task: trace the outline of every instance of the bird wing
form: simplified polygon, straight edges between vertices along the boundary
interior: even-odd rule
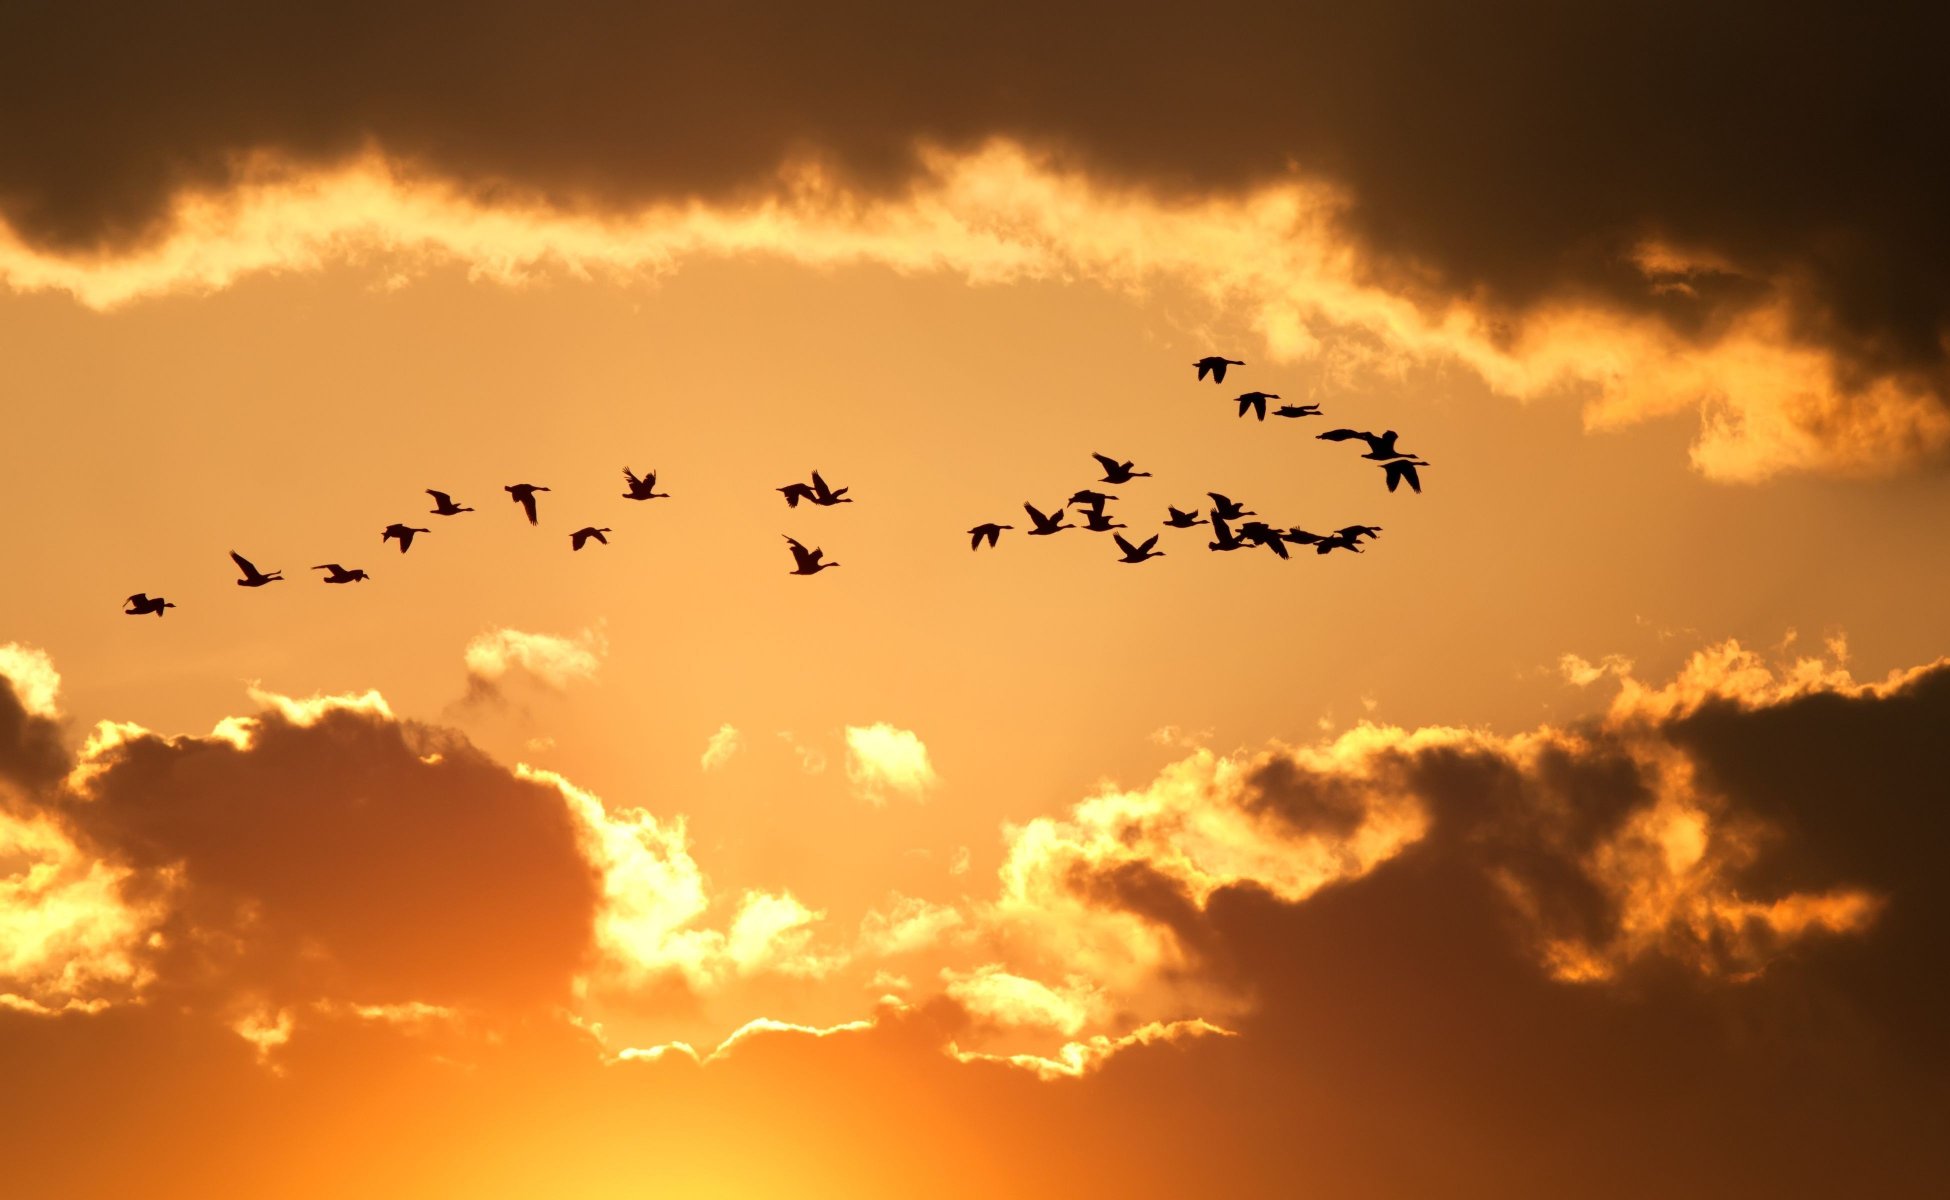
[[[1275,535],[1263,540],[1263,544],[1268,545],[1281,559],[1288,559],[1290,556],[1283,539]]]
[[[811,475],[813,488],[816,494],[823,499],[830,497],[832,493],[820,474],[815,470]]]
[[[1051,519],[1031,504],[1025,502],[1024,508],[1033,521],[1040,527],[1051,523]]]
[[[1216,383],[1223,383],[1226,375],[1228,363],[1222,360],[1214,365],[1213,370],[1213,378]]]
[[[145,593],[137,593],[132,595],[125,600],[125,605],[131,604],[140,606],[147,603],[148,599]]]
[[[247,578],[259,574],[255,567],[249,560],[232,550],[228,554]]]
[[[1154,534],[1138,547],[1138,554],[1148,554],[1158,541],[1159,537]]]
[[[1401,469],[1401,476],[1406,479],[1413,491],[1418,494],[1422,491],[1419,480],[1419,473],[1412,463],[1403,465]]]
[[[1141,553],[1135,546],[1120,534],[1113,533],[1113,539],[1123,552],[1128,556],[1136,556]]]
[[[532,491],[519,495],[518,499],[525,512],[528,521],[532,524],[538,524],[536,497]]]
[[[451,497],[446,493],[432,489],[426,489],[426,493],[435,499],[437,506],[444,508],[451,506],[452,502]]]
[[[1092,457],[1102,466],[1107,474],[1115,474],[1125,465],[1112,458],[1101,453],[1093,453]]]
[[[623,472],[626,478],[626,482],[632,491],[637,490],[643,481],[627,467],[624,467]]]
[[[1203,381],[1210,370],[1210,364],[1206,362],[1202,361],[1195,364],[1197,368],[1198,373],[1197,377],[1199,381]]]
[[[339,564],[334,563],[328,564],[315,565],[309,569],[326,570],[336,573],[342,570]]]

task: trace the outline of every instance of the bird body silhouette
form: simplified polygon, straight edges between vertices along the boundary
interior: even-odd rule
[[[248,560],[233,550],[228,553],[245,577],[235,582],[239,587],[259,587],[271,582],[284,580],[280,569],[266,573],[260,571]]]
[[[1028,536],[1046,536],[1062,530],[1076,527],[1062,523],[1065,515],[1065,509],[1059,506],[1054,515],[1047,515],[1032,505],[1025,502],[1023,506],[1035,526],[1028,532]]]
[[[1280,534],[1283,540],[1294,544],[1307,545],[1314,544],[1322,540],[1323,535],[1313,533],[1296,526]]]
[[[823,557],[823,549],[809,549],[795,539],[785,535],[795,560],[795,569],[788,573],[798,575],[814,575],[824,569],[841,565],[838,561],[829,562],[821,561]]]
[[[1246,365],[1242,360],[1233,360],[1218,356],[1207,356],[1193,363],[1198,373],[1197,378],[1202,381],[1210,375],[1215,383],[1223,384],[1228,365]]]
[[[523,483],[516,485],[507,485],[503,488],[510,493],[515,502],[519,504],[525,512],[528,522],[532,525],[538,524],[538,518],[536,493],[552,490],[548,487]]]
[[[853,502],[852,498],[845,498],[845,493],[851,489],[843,487],[836,489],[831,489],[816,469],[811,476],[813,493],[810,498],[814,504],[822,506]]]
[[[985,540],[990,547],[996,547],[1001,531],[1014,529],[1011,525],[992,523],[983,523],[967,531],[971,536],[971,550],[979,549]]]
[[[813,488],[808,484],[796,482],[776,489],[782,493],[789,507],[795,508],[802,499],[811,499],[815,494]]]
[[[1208,544],[1208,549],[1215,551],[1232,551],[1245,548],[1250,544],[1240,540],[1233,532],[1222,515],[1214,510],[1210,521],[1216,539]]]
[[[1101,511],[1109,500],[1118,499],[1116,495],[1103,493],[1089,489],[1083,489],[1073,494],[1068,503],[1086,505],[1093,510]]]
[[[1306,404],[1304,405],[1283,405],[1274,410],[1273,415],[1278,417],[1289,418],[1297,418],[1323,415],[1318,404]]]
[[[640,477],[636,475],[626,466],[623,470],[629,490],[623,494],[623,498],[634,500],[645,500],[659,498],[669,498],[668,494],[655,492],[657,473],[653,470]]]
[[[369,580],[369,574],[363,569],[347,569],[336,563],[315,565],[312,569],[331,572],[321,581],[328,584],[341,584]]]
[[[393,523],[385,528],[382,533],[382,544],[389,540],[397,539],[399,543],[399,549],[402,554],[406,553],[412,543],[415,534],[429,532],[427,529],[406,526],[402,523]]]
[[[1179,510],[1174,506],[1168,506],[1169,519],[1164,523],[1169,527],[1176,528],[1190,528],[1206,522],[1199,517],[1196,511]]]
[[[1336,549],[1344,549],[1359,553],[1363,552],[1356,539],[1349,536],[1337,533],[1317,540],[1315,544],[1316,554],[1325,555]]]
[[[1104,468],[1105,474],[1101,481],[1114,485],[1124,483],[1139,477],[1150,477],[1150,472],[1137,472],[1132,469],[1135,463],[1128,461],[1121,462],[1100,453],[1095,453],[1091,456]]]
[[[613,531],[608,527],[585,527],[571,533],[572,551],[579,551],[591,538],[600,543],[607,545],[607,540],[604,534]]]
[[[1382,466],[1385,472],[1388,491],[1392,493],[1396,491],[1400,483],[1405,481],[1416,494],[1422,492],[1417,468],[1432,465],[1418,458],[1405,457],[1377,464]]]
[[[1360,538],[1365,537],[1371,539],[1377,538],[1383,528],[1361,525],[1352,525],[1336,530],[1337,535],[1355,540],[1357,544]]]
[[[1290,557],[1282,534],[1261,521],[1251,521],[1241,525],[1239,535],[1242,539],[1270,548],[1279,557],[1286,560]]]
[[[1113,538],[1124,554],[1120,561],[1128,563],[1141,563],[1153,558],[1165,556],[1163,551],[1154,552],[1153,548],[1158,540],[1158,535],[1153,535],[1140,545],[1134,545],[1120,534],[1113,534]]]
[[[1208,492],[1208,496],[1215,505],[1212,515],[1216,519],[1235,520],[1243,516],[1259,515],[1250,510],[1246,510],[1238,503],[1223,494]]]
[[[1378,461],[1414,457],[1396,450],[1397,431],[1389,430],[1380,435],[1347,428],[1342,428],[1329,431],[1317,436],[1317,440],[1342,441],[1362,439],[1369,447],[1368,452],[1360,457]]]
[[[465,512],[475,511],[472,507],[458,506],[449,494],[435,489],[426,489],[426,493],[435,500],[436,508],[430,511],[436,515],[450,516]]]
[[[153,614],[162,618],[165,609],[177,607],[174,603],[166,601],[163,597],[149,597],[144,593],[139,592],[126,598],[124,611],[126,615],[146,615]]]
[[[1239,395],[1236,399],[1238,407],[1238,416],[1242,418],[1250,411],[1254,412],[1258,420],[1264,422],[1267,411],[1267,400],[1281,398],[1277,395],[1258,391],[1253,391]]]
[[[1095,509],[1086,514],[1086,524],[1084,528],[1090,531],[1104,532],[1129,527],[1121,523],[1112,522],[1108,514],[1100,509]]]

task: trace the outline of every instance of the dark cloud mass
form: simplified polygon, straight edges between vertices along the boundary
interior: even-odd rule
[[[473,187],[593,206],[765,188],[783,158],[813,151],[869,187],[894,188],[914,170],[917,137],[960,149],[1005,134],[1110,178],[1173,194],[1237,186],[1298,170],[1344,182],[1358,199],[1350,219],[1383,270],[1397,263],[1438,288],[1520,305],[1548,295],[1595,294],[1704,329],[1760,286],[1780,289],[1803,329],[1863,371],[1940,373],[1950,301],[1950,189],[1939,170],[1950,87],[1938,61],[1947,19],[1933,6],[1533,2],[1171,5],[613,4],[337,5],[325,10],[229,3],[87,6],[21,0],[0,16],[0,211],[30,239],[71,249],[141,237],[174,187],[223,179],[236,153],[270,147],[302,161],[334,160],[370,142]],[[1740,274],[1696,274],[1690,291],[1653,292],[1625,255],[1644,236],[1724,257]]]

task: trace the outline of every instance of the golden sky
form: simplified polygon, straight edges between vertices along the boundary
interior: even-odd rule
[[[316,28],[261,13],[21,10],[0,25],[0,332],[9,518],[0,529],[0,1147],[24,1194],[200,1196],[1925,1195],[1941,1184],[1950,1056],[1928,981],[1949,929],[1939,868],[1950,704],[1945,245],[1918,124],[1942,87],[1904,70],[1923,34],[1780,17],[1760,58],[1737,22],[1644,9],[1475,14],[1389,3],[1369,15],[1225,5],[1226,49],[1187,44],[1182,11],[942,14],[871,6],[663,5],[650,12],[350,7]],[[1285,527],[1381,526],[1363,554],[1207,553],[1208,532],[1158,528],[1216,490]],[[1097,451],[1153,474],[1115,487],[1111,512],[1167,555],[1134,568],[1096,532],[1027,538],[1024,501],[1048,510],[1098,478]],[[1428,460],[1422,493],[1394,492],[1332,428],[1391,429]],[[1238,420],[1232,397],[1252,389],[1323,407],[1321,419]],[[856,503],[787,509],[776,489],[817,469]],[[794,578],[784,533],[844,565]],[[623,500],[623,467],[655,471],[668,500]],[[231,549],[287,580],[239,589]],[[138,590],[176,603],[161,620],[117,611]],[[1191,370],[1208,353],[1245,360],[1217,387]],[[502,487],[546,484],[532,528]],[[378,535],[392,521],[429,528],[405,556]],[[973,554],[965,530],[989,520],[1017,527]],[[369,570],[368,582],[319,587],[326,562]],[[609,526],[611,544],[568,549],[581,525]],[[478,511],[432,516],[428,487]]]

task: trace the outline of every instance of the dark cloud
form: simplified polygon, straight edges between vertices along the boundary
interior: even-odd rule
[[[0,673],[0,780],[10,781],[24,789],[44,787],[58,779],[67,770],[67,754],[61,740],[61,729],[57,722],[28,711],[8,677]]]
[[[915,138],[963,148],[995,134],[1014,137],[1111,178],[1172,194],[1237,186],[1299,170],[1343,182],[1357,198],[1351,228],[1412,279],[1517,305],[1554,295],[1585,294],[1663,314],[1679,327],[1710,328],[1766,280],[1787,290],[1804,335],[1835,346],[1860,370],[1941,373],[1950,296],[1950,189],[1939,170],[1950,85],[1937,59],[1950,23],[1936,8],[1676,3],[1214,3],[1197,12],[1165,4],[930,6],[768,3],[335,5],[329,13],[238,3],[90,7],[25,0],[0,17],[0,211],[30,238],[69,249],[141,236],[173,187],[223,179],[236,153],[270,147],[309,163],[339,158],[370,142],[474,188],[602,208],[665,196],[725,196],[763,187],[784,157],[814,150],[863,185],[895,189],[913,171]],[[1748,275],[1707,272],[1691,279],[1693,295],[1650,291],[1625,252],[1646,235],[1723,254]]]

